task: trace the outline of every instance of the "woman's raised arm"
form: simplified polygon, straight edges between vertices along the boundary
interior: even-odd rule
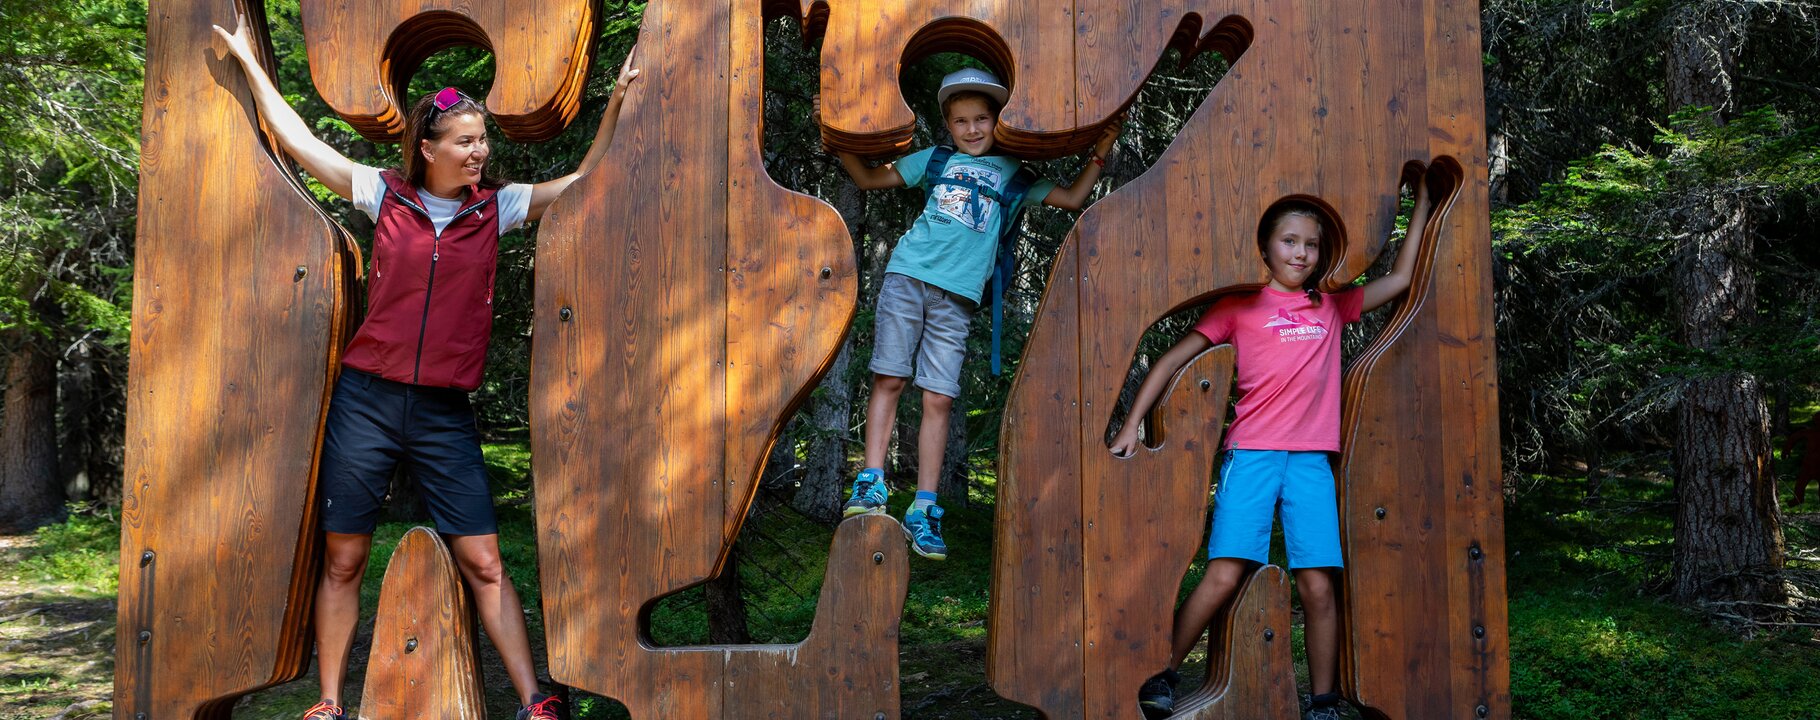
[[[226,43],[229,51],[240,63],[249,81],[259,114],[284,152],[298,162],[312,177],[343,198],[351,198],[354,162],[315,136],[300,116],[286,102],[260,64],[257,54],[252,50],[250,33],[244,15],[237,15],[236,29],[230,33],[217,24],[212,28]]]
[[[612,95],[602,117],[593,142],[575,171],[567,175],[533,185],[527,222],[538,220],[551,203],[574,181],[594,169],[601,161],[612,142],[628,85],[636,79],[641,71],[632,65],[638,48],[634,45],[620,69]]]

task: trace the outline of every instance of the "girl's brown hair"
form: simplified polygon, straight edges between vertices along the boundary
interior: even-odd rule
[[[1261,257],[1268,258],[1267,244],[1281,222],[1288,217],[1303,217],[1313,221],[1320,230],[1318,259],[1313,270],[1303,284],[1302,289],[1311,302],[1318,305],[1321,301],[1319,288],[1332,266],[1335,245],[1332,224],[1328,216],[1317,204],[1305,200],[1291,199],[1280,201],[1269,208],[1258,226],[1257,245]]]
[[[449,121],[456,116],[478,115],[484,123],[491,118],[483,105],[464,95],[460,95],[458,101],[446,109],[437,109],[435,102],[437,93],[433,92],[421,97],[413,106],[407,117],[406,130],[401,147],[403,175],[413,187],[423,188],[427,168],[422,153],[422,142],[440,140],[447,131]],[[483,166],[479,187],[498,188],[507,184],[492,175],[492,165],[491,158]]]

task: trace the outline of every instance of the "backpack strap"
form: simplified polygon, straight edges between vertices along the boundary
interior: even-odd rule
[[[1003,302],[1017,273],[1016,243],[1023,213],[1024,197],[1038,180],[1036,173],[1026,166],[1020,166],[997,199],[1003,210],[996,258],[992,278],[993,318],[991,340],[991,371],[995,376],[1002,374]]]

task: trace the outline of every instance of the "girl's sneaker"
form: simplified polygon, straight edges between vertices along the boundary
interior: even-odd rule
[[[1147,720],[1160,720],[1173,714],[1175,706],[1175,690],[1180,681],[1180,676],[1175,670],[1166,669],[1147,680],[1141,687],[1139,693],[1140,708]]]
[[[1344,711],[1345,703],[1337,693],[1329,693],[1318,696],[1302,695],[1302,720],[1347,720],[1347,716]]]
[[[559,720],[555,706],[560,703],[559,699],[541,693],[533,694],[532,703],[521,707],[516,716],[517,720]]]
[[[865,514],[876,514],[885,512],[888,493],[882,473],[873,469],[861,470],[855,478],[850,497],[843,508],[843,517],[849,517]]]
[[[945,513],[939,505],[929,505],[927,512],[912,510],[905,517],[902,524],[909,539],[911,549],[923,557],[938,561],[946,559],[947,547],[941,536],[941,519]]]
[[[302,720],[343,720],[345,713],[344,709],[329,699],[323,699],[307,711]]]

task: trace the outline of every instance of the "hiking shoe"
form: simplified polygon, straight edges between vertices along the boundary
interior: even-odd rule
[[[913,510],[906,515],[902,524],[909,539],[911,549],[923,557],[939,561],[947,558],[947,547],[941,536],[941,519],[945,513],[939,505],[929,505],[927,512]]]
[[[1346,720],[1346,715],[1342,712],[1343,705],[1337,694],[1324,695],[1322,704],[1316,705],[1314,697],[1304,694],[1302,698],[1302,720]]]
[[[330,699],[323,699],[307,711],[302,720],[341,720],[346,716],[343,708],[335,704]]]
[[[868,469],[860,472],[855,478],[850,497],[843,508],[843,517],[849,517],[865,514],[880,514],[885,512],[888,493],[882,473],[875,470]]]
[[[1173,714],[1175,707],[1175,689],[1180,681],[1180,676],[1175,670],[1166,669],[1147,680],[1139,689],[1139,706],[1147,720],[1160,720]]]
[[[521,707],[518,711],[516,716],[517,720],[560,720],[554,707],[562,701],[554,697],[539,693],[533,695],[532,703]]]

